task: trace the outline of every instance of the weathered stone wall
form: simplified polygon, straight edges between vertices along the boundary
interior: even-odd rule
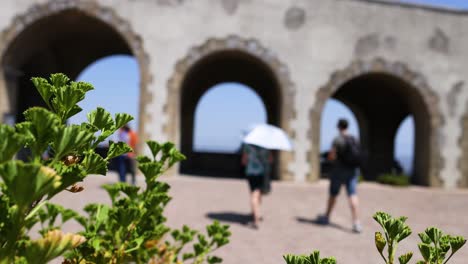
[[[437,134],[431,142],[437,153],[431,154],[431,161],[440,160],[431,165],[435,174],[433,184],[454,187],[462,182],[462,170],[467,150],[463,153],[459,143],[468,137],[462,125],[468,93],[464,87],[468,73],[468,26],[468,16],[462,13],[425,9],[402,5],[353,0],[300,0],[294,1],[271,0],[90,0],[99,6],[96,10],[103,8],[118,17],[119,21],[130,28],[133,35],[141,39],[141,50],[147,51],[143,59],[135,49],[140,66],[147,69],[141,100],[143,104],[140,115],[144,138],[150,137],[159,140],[174,140],[179,143],[178,133],[172,130],[174,120],[171,111],[174,93],[173,80],[180,70],[180,64],[194,48],[212,39],[225,40],[230,36],[242,40],[251,40],[279,60],[288,74],[289,84],[283,87],[292,97],[289,112],[282,124],[294,138],[295,150],[285,161],[285,178],[293,178],[298,181],[317,179],[317,162],[312,158],[318,150],[317,141],[319,130],[311,119],[311,114],[329,94],[318,96],[318,90],[329,85],[333,73],[344,70],[357,61],[369,66],[378,59],[385,62],[405,64],[405,68],[423,78],[425,87],[419,87],[423,92],[430,88],[430,102],[436,102],[430,111],[438,114],[434,117]],[[14,17],[27,13],[29,8],[35,4],[47,4],[51,1],[13,0],[3,0],[0,9],[0,30],[9,30],[16,26]],[[4,82],[0,76],[0,110],[4,110],[6,105]],[[7,45],[3,34],[0,40],[0,51]],[[384,69],[390,74],[394,74],[394,69]],[[66,0],[53,2],[78,2]],[[463,178],[468,173],[465,168]]]

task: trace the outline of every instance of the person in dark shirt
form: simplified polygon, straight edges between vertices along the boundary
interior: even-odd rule
[[[348,165],[340,155],[345,152],[348,142],[357,140],[353,136],[348,134],[348,121],[345,119],[339,119],[337,126],[339,133],[339,135],[333,140],[332,147],[327,158],[334,163],[330,175],[330,179],[329,196],[327,204],[327,209],[325,214],[318,217],[318,222],[322,224],[329,224],[330,216],[334,208],[338,194],[342,185],[345,185],[347,192],[351,209],[353,223],[352,228],[353,232],[359,233],[363,230],[359,220],[358,211],[359,202],[356,190],[358,180],[357,167]]]

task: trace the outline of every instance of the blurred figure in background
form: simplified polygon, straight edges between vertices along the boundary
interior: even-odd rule
[[[117,157],[117,162],[119,177],[120,182],[126,182],[126,174],[129,173],[131,174],[131,181],[132,185],[136,185],[135,163],[134,158],[135,160],[135,151]],[[128,125],[126,125],[119,129],[118,136],[118,140],[126,143],[134,150],[135,150],[138,142],[138,138],[136,132],[131,129]]]
[[[266,180],[267,174],[269,173],[272,160],[272,155],[270,150],[255,145],[249,144],[244,144],[243,152],[242,157],[242,165],[245,166],[245,174],[248,181],[251,193],[251,202],[253,226],[257,230],[259,226],[259,223],[262,219],[261,215],[260,208],[262,197],[262,192],[269,186],[264,186],[269,183]]]
[[[333,210],[342,185],[345,185],[349,200],[352,216],[352,232],[359,233],[363,230],[359,220],[358,211],[359,202],[356,191],[358,180],[357,168],[362,164],[362,154],[357,139],[348,133],[348,121],[345,119],[340,119],[337,124],[337,128],[339,132],[338,136],[333,141],[331,150],[329,153],[328,159],[333,162],[333,167],[330,173],[330,185],[326,213],[318,217],[318,223],[328,225],[329,223],[330,216]]]

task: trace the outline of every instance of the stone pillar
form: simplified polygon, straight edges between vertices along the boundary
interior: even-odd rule
[[[7,84],[5,79],[5,75],[3,69],[0,69],[1,70],[0,75],[0,121],[1,123],[5,122],[4,117],[5,119],[5,114],[9,114],[11,110],[10,103],[8,99],[9,97],[7,88]]]

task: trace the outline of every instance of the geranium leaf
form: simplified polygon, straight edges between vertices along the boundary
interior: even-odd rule
[[[32,242],[27,245],[25,249],[25,257],[29,263],[47,263],[52,260],[62,255],[67,251],[75,248],[86,241],[86,240],[83,236],[69,233],[65,234],[58,230],[52,230],[45,234],[43,238]]]
[[[109,130],[113,129],[114,125],[114,122],[109,112],[108,112],[104,109],[100,107],[99,107],[95,110],[94,110],[87,115],[89,123],[101,130]]]
[[[87,174],[97,174],[106,175],[107,171],[107,161],[102,157],[96,153],[92,152],[86,154],[81,164],[86,170]]]
[[[117,113],[115,116],[115,128],[116,130],[122,127],[134,119],[131,115],[124,113]]]
[[[29,130],[34,137],[34,141],[30,146],[32,150],[34,155],[38,156],[42,154],[47,148],[50,143],[56,135],[57,129],[60,125],[60,121],[58,117],[53,113],[43,108],[38,107],[34,107],[29,109],[24,113],[26,120],[30,122]]]
[[[0,165],[0,176],[3,180],[7,188],[8,193],[19,206],[21,208],[28,208],[32,202],[39,199],[58,188],[61,184],[61,177],[51,168],[45,167],[38,164],[30,163],[24,163],[21,161],[11,161]]]
[[[26,141],[26,137],[20,134],[15,133],[15,129],[12,127],[4,124],[0,124],[0,163],[7,161],[12,159],[17,152],[23,147]]]
[[[48,107],[51,108],[50,101],[55,91],[55,87],[49,83],[46,79],[38,77],[36,77],[31,79],[34,85]]]
[[[54,141],[55,160],[61,160],[64,156],[69,154],[77,150],[79,150],[90,144],[94,136],[90,131],[82,130],[80,125],[72,125],[60,129],[58,132],[56,137]]]
[[[109,146],[109,150],[107,154],[106,160],[108,160],[121,155],[128,153],[133,151],[131,147],[127,144],[124,142],[113,142],[111,141]]]
[[[70,81],[70,80],[65,74],[61,73],[54,73],[56,74],[51,74],[50,77],[51,82],[55,87],[59,87],[66,86]]]

